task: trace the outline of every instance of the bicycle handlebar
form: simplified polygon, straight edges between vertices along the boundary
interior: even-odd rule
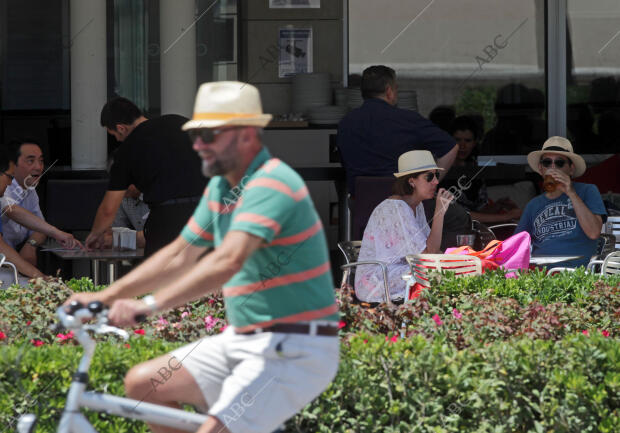
[[[108,317],[107,319],[108,308],[101,301],[94,301],[85,306],[81,302],[73,301],[66,307],[61,305],[57,310],[57,316],[59,317],[61,326],[67,329],[79,329],[84,328],[93,330],[97,333],[114,333],[125,339],[129,338],[127,332],[119,328],[108,325]],[[98,321],[95,325],[83,324],[83,320],[93,319],[97,317]],[[135,322],[144,322],[147,316],[142,314],[134,317]]]

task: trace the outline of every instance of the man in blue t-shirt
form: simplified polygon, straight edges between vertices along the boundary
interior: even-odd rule
[[[531,168],[542,176],[550,175],[558,186],[552,192],[547,191],[531,200],[526,206],[515,232],[528,231],[532,237],[533,255],[581,255],[581,259],[561,263],[559,266],[572,267],[586,265],[595,253],[603,222],[608,218],[599,191],[595,185],[573,182],[572,178],[582,175],[586,167],[584,159],[573,152],[573,147],[568,139],[555,136],[544,142],[542,150],[528,153],[528,162]]]

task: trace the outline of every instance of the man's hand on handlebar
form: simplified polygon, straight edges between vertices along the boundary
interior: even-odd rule
[[[120,299],[115,301],[109,309],[108,318],[113,325],[120,326],[131,326],[136,324],[136,317],[140,316],[145,317],[152,313],[151,308],[142,301],[133,299]]]
[[[76,301],[86,306],[90,303],[95,301],[99,301],[106,305],[107,301],[106,297],[104,296],[102,292],[81,292],[79,293],[75,293],[66,300],[62,305],[68,306],[72,301]]]

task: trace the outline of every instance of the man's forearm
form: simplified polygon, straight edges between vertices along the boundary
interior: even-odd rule
[[[216,251],[203,258],[197,263],[177,281],[171,282],[156,292],[155,296],[156,304],[159,310],[165,310],[179,306],[200,298],[216,291],[232,277],[241,267],[241,263],[231,262],[226,255],[220,253]],[[206,268],[210,272],[205,272]]]
[[[92,234],[101,235],[111,226],[114,221],[116,214],[105,211],[101,205],[96,214],[91,231]]]
[[[48,236],[53,237],[57,236],[59,232],[57,228],[49,224],[26,209],[20,206],[12,205],[7,208],[7,216],[11,219],[33,231],[40,232]]]
[[[602,218],[598,215],[593,214],[580,197],[574,191],[568,194],[567,194],[572,202],[574,210],[580,226],[586,235],[591,239],[597,239],[600,235],[602,224]]]
[[[0,237],[0,252],[5,255],[7,261],[13,263],[16,267],[19,273],[31,278],[43,276],[45,275],[34,266],[25,260],[9,245],[2,239]]]
[[[439,171],[440,176],[439,180],[441,181],[446,175],[452,166],[456,158],[458,151],[458,147],[456,144],[450,151],[441,157],[437,161],[437,166],[444,169]]]

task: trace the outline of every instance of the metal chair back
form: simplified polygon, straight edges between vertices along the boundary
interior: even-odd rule
[[[620,251],[610,253],[603,262],[601,270],[601,275],[620,275]]]
[[[341,266],[343,273],[341,281],[341,287],[350,286],[349,282],[351,273],[353,272],[358,265],[373,265],[381,267],[385,303],[391,304],[387,275],[387,264],[381,261],[373,260],[358,261],[359,253],[362,245],[362,241],[343,241],[338,243],[339,248],[343,254],[347,263]]]
[[[363,241],[342,241],[337,244],[340,250],[343,254],[345,258],[346,263],[349,264],[357,261],[361,247]]]
[[[406,259],[410,266],[412,275],[416,282],[426,287],[430,287],[432,279],[435,277],[441,279],[441,271],[450,271],[455,273],[457,277],[480,275],[482,274],[482,262],[478,257],[467,255],[445,254],[416,254],[414,255],[407,255]]]
[[[615,236],[611,234],[603,234],[599,235],[596,255],[602,258],[608,257],[607,256],[616,250],[615,246],[616,240]]]

